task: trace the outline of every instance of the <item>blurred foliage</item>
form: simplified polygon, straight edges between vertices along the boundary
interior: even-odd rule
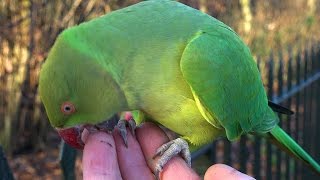
[[[33,0],[1,0],[0,5],[0,128],[0,142],[9,153],[18,153],[28,150],[43,149],[51,140],[47,133],[52,131],[39,98],[37,90],[39,70],[49,50],[58,34],[64,29],[118,9],[138,2],[138,0],[67,0],[63,1]],[[205,12],[224,22],[236,30],[248,45],[255,56],[267,56],[272,49],[282,49],[290,45],[293,50],[299,48],[307,42],[312,41],[318,41],[320,37],[319,26],[319,13],[320,1],[310,0],[306,4],[304,0],[291,1],[287,0],[280,1],[270,0],[241,0],[237,1],[231,0],[181,0],[181,2]]]

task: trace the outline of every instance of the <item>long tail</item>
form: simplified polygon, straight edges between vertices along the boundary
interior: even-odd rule
[[[284,150],[295,157],[296,158],[303,161],[304,162],[313,170],[319,175],[320,175],[320,166],[307,152],[303,150],[301,146],[300,146],[283,130],[277,125],[268,133],[271,141],[280,148]]]
[[[291,115],[295,113],[289,109],[278,104],[271,102],[273,101],[268,101],[268,106],[272,108],[273,112],[274,111],[282,114]]]

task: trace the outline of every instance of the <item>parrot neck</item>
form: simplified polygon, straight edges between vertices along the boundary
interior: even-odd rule
[[[102,84],[105,86],[101,89],[105,89],[103,94],[101,94],[101,99],[103,99],[104,104],[100,104],[102,105],[100,106],[105,108],[105,111],[109,111],[109,115],[112,115],[119,112],[127,111],[129,110],[129,106],[124,92],[119,82],[113,75],[113,73],[108,70],[107,71],[107,75],[102,78],[106,81]]]

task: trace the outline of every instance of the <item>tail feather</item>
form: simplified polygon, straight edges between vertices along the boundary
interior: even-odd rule
[[[304,162],[313,170],[319,175],[320,175],[320,165],[304,150],[283,130],[277,125],[267,134],[271,135],[269,136],[274,144],[278,146],[280,148],[286,151],[290,154],[294,156],[296,158],[303,161]]]
[[[273,101],[268,101],[268,106],[272,108],[273,112],[274,111],[282,114],[291,115],[295,113],[289,109],[278,104],[271,102]]]

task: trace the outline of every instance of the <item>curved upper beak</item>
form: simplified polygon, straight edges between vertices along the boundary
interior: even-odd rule
[[[56,128],[57,131],[59,135],[66,143],[67,144],[74,148],[78,149],[83,150],[84,146],[84,143],[81,138],[81,134],[83,130],[83,128],[79,126],[75,126],[77,127],[65,128]]]
[[[101,131],[109,132],[113,130],[116,125],[117,125],[119,118],[117,114],[116,114],[107,120],[102,122],[95,125],[86,124],[80,125],[75,126],[70,128],[55,128],[57,131],[59,135],[65,142],[67,144],[74,148],[78,149],[83,150],[84,148],[85,143],[84,142],[88,134],[88,133],[92,132]],[[133,116],[128,116],[131,114],[127,114],[124,118],[130,118]],[[86,131],[85,132],[85,133],[82,132]]]

